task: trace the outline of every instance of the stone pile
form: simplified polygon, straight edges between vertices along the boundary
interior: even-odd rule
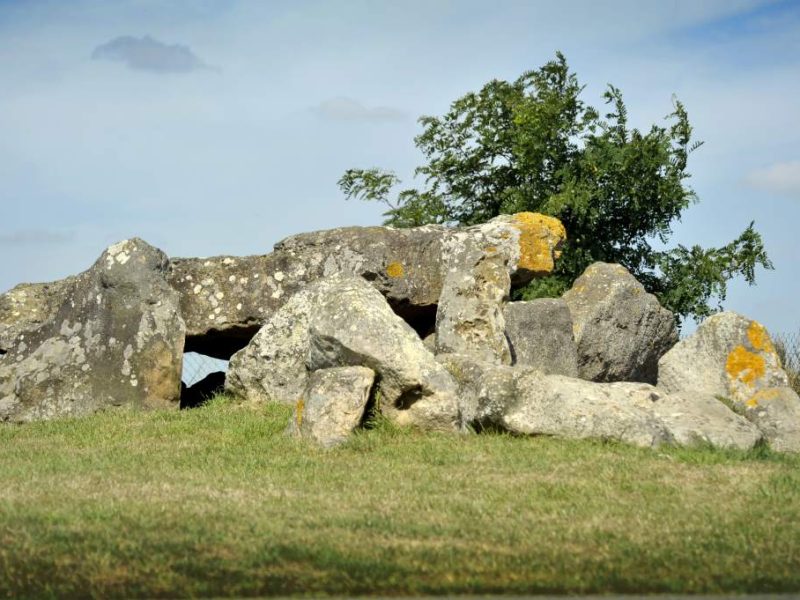
[[[162,408],[196,405],[223,383],[220,375],[181,391],[182,352],[195,351],[231,361],[224,383],[226,391],[253,402],[283,402],[295,407],[288,432],[326,446],[340,444],[375,411],[399,425],[460,433],[500,430],[521,434],[616,440],[645,447],[704,444],[724,448],[749,449],[762,442],[779,451],[800,451],[800,399],[790,386],[768,334],[760,324],[730,312],[710,317],[693,335],[679,342],[674,317],[621,265],[592,264],[562,298],[512,302],[511,290],[552,271],[566,234],[560,222],[544,215],[522,213],[459,229],[431,226],[401,230],[379,227],[338,229],[292,236],[263,256],[172,259],[137,238],[110,247],[88,271],[56,283],[21,285],[0,296],[0,421],[17,422],[86,414],[119,406]]]

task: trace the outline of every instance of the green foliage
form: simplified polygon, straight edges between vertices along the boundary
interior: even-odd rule
[[[479,91],[456,99],[445,116],[421,116],[422,133],[414,139],[427,161],[414,172],[425,181],[423,189],[402,189],[392,200],[391,189],[400,182],[392,171],[349,169],[338,183],[346,196],[386,203],[386,224],[403,227],[434,223],[472,225],[499,215],[532,210],[560,218],[570,235],[555,273],[518,292],[525,298],[559,295],[593,262],[602,261],[622,264],[679,317],[703,317],[714,311],[711,303],[724,301],[728,279],[741,275],[752,285],[756,266],[772,268],[759,234],[750,225],[737,240],[721,248],[680,247],[670,250],[656,250],[653,243],[667,244],[675,221],[697,198],[685,181],[691,176],[686,170],[688,155],[703,144],[692,140],[692,130],[685,107],[676,99],[665,126],[652,125],[646,133],[630,126],[622,92],[610,84],[603,97],[609,111],[604,115],[581,100],[583,88],[560,52],[554,60],[512,82],[492,80]]]

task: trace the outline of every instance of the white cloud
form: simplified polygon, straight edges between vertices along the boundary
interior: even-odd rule
[[[149,36],[138,38],[130,36],[121,36],[95,48],[91,57],[96,60],[108,60],[122,62],[132,69],[163,73],[179,73],[210,68],[195,55],[189,47],[182,45],[171,45],[165,44]]]
[[[48,230],[34,229],[28,230],[21,230],[5,233],[0,233],[0,245],[5,246],[35,245],[50,244],[60,244],[68,242],[73,239],[73,234],[69,232],[63,232]]]
[[[339,97],[324,101],[312,110],[324,118],[334,120],[388,121],[395,121],[404,120],[407,116],[404,112],[394,108],[382,106],[372,107],[367,107],[354,99],[343,97]]]
[[[777,163],[760,169],[755,170],[748,174],[744,182],[755,188],[763,190],[773,194],[787,196],[793,198],[800,199],[800,160]]]

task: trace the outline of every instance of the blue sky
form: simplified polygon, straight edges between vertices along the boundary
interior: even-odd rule
[[[173,256],[266,253],[281,238],[301,231],[380,222],[380,206],[344,201],[335,183],[346,167],[389,166],[406,179],[421,158],[413,144],[417,115],[443,113],[453,99],[493,78],[510,79],[549,60],[560,49],[586,86],[584,100],[597,106],[606,82],[622,88],[635,126],[646,128],[670,112],[673,93],[685,103],[698,138],[707,142],[690,160],[691,183],[701,199],[676,226],[675,243],[717,245],[730,241],[754,219],[777,269],[759,273],[757,288],[733,282],[725,306],[761,320],[774,332],[800,329],[797,305],[800,289],[797,242],[800,213],[800,2],[752,0],[561,2],[441,0],[411,1],[230,1],[82,0],[45,2],[0,0],[0,292],[22,281],[52,280],[85,269],[109,243],[137,234]]]

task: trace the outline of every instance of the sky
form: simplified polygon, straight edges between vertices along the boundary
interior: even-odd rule
[[[585,87],[583,100],[597,107],[608,82],[623,90],[633,125],[645,130],[671,112],[673,96],[685,103],[697,138],[706,142],[689,160],[690,183],[700,199],[676,225],[672,244],[714,246],[732,241],[752,220],[764,237],[775,271],[758,271],[758,286],[732,281],[724,307],[762,321],[773,332],[799,331],[800,109],[800,0],[575,0],[545,1],[401,0],[174,1],[146,0],[0,0],[0,292],[22,282],[54,280],[86,269],[110,243],[137,235],[174,257],[267,253],[278,240],[302,231],[381,223],[381,206],[345,200],[335,183],[347,167],[393,168],[407,184],[422,157],[413,143],[419,115],[442,115],[454,99],[494,78],[513,79],[563,53]]]

